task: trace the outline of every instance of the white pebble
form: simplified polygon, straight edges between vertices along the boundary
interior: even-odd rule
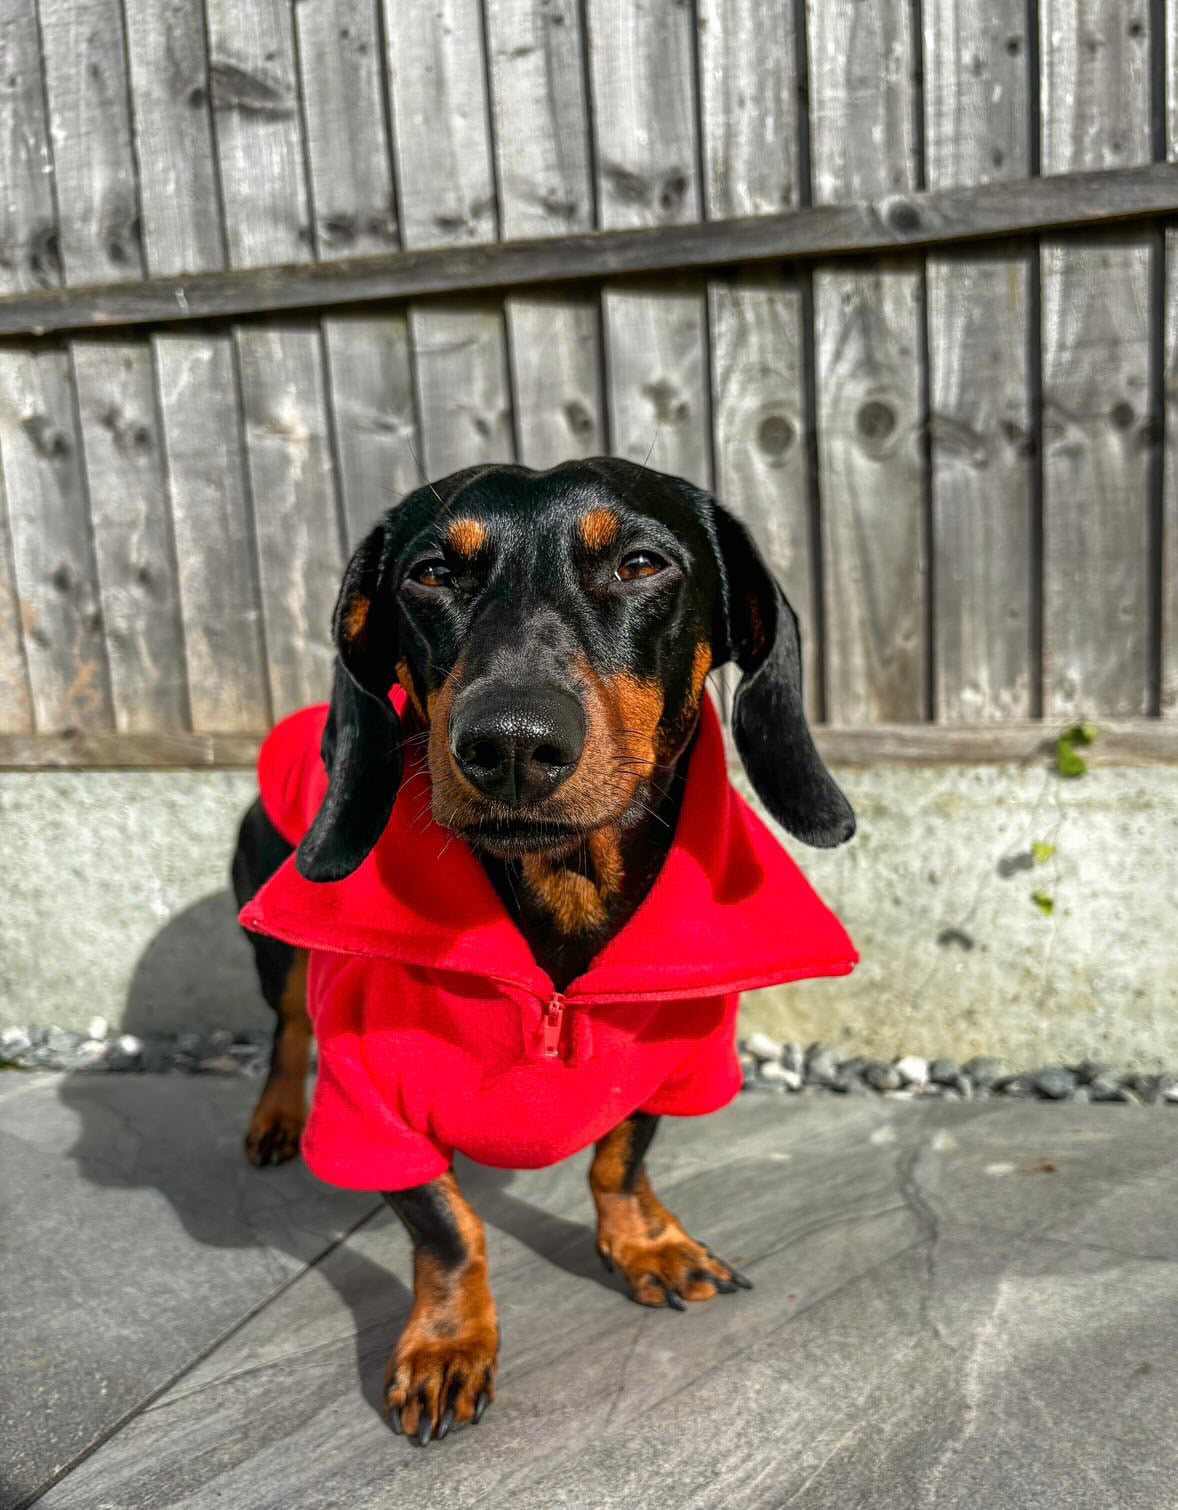
[[[758,1072],[761,1079],[774,1084],[787,1084],[792,1072],[786,1070],[779,1062],[770,1061],[761,1064]]]
[[[957,1139],[951,1133],[944,1129],[939,1129],[933,1136],[931,1140],[931,1148],[937,1152],[948,1152],[956,1150],[959,1146]]]
[[[1162,1092],[1163,1099],[1171,1102],[1178,1101],[1178,1083],[1164,1085]]]
[[[894,1067],[906,1084],[922,1085],[927,1082],[929,1069],[928,1059],[915,1055],[908,1055],[897,1060]]]
[[[781,1058],[783,1045],[762,1032],[754,1032],[745,1043],[745,1048],[760,1061],[775,1061]]]
[[[17,1048],[22,1049],[29,1047],[30,1041],[23,1028],[12,1026],[0,1031],[0,1047],[7,1049]]]
[[[989,1175],[994,1176],[1005,1175],[1014,1172],[1015,1166],[1013,1163],[1003,1161],[1001,1162],[994,1162],[984,1166],[984,1172]]]
[[[116,1047],[123,1053],[129,1055],[141,1052],[143,1047],[142,1040],[132,1034],[122,1034],[116,1041]]]
[[[781,1082],[791,1092],[800,1092],[804,1082],[802,1074],[794,1070],[783,1067]]]
[[[892,1124],[883,1124],[872,1131],[869,1138],[870,1143],[877,1146],[888,1145],[897,1142],[897,1134]]]
[[[106,1051],[106,1043],[93,1037],[82,1042],[78,1049],[78,1053],[86,1058],[95,1059],[103,1056]]]
[[[108,1036],[109,1026],[106,1017],[96,1016],[90,1019],[87,1028],[87,1037],[91,1040],[103,1040]]]

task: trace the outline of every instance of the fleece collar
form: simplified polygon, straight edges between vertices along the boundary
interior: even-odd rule
[[[858,960],[850,939],[783,849],[731,787],[719,719],[705,697],[676,833],[666,861],[645,901],[584,972],[561,994],[571,1002],[710,996],[808,977],[847,974]],[[475,975],[548,999],[555,991],[469,847],[435,823],[429,813],[428,778],[421,763],[409,764],[389,822],[372,853],[352,875],[338,882],[312,883],[297,873],[291,856],[241,913],[243,926],[302,947],[397,960],[404,964]]]

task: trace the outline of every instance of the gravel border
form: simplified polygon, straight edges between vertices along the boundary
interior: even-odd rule
[[[95,1017],[84,1034],[54,1026],[8,1027],[0,1030],[0,1068],[19,1070],[173,1073],[222,1073],[259,1077],[268,1071],[271,1035],[264,1030],[243,1031],[211,1030],[144,1036],[112,1031],[104,1018]]]
[[[739,1044],[745,1091],[790,1093],[877,1094],[887,1099],[910,1100],[926,1096],[959,1101],[993,1098],[1140,1104],[1178,1103],[1178,1074],[1121,1072],[1105,1062],[1090,1060],[1071,1065],[1046,1065],[1034,1070],[1013,1072],[996,1056],[977,1056],[960,1065],[952,1058],[907,1055],[888,1061],[856,1057],[841,1059],[833,1047],[817,1042],[804,1051],[798,1043],[779,1043],[763,1033],[754,1033]]]
[[[1178,1074],[1121,1072],[1105,1062],[1093,1061],[1013,1072],[995,1056],[977,1056],[960,1065],[954,1059],[907,1055],[888,1061],[861,1057],[841,1058],[832,1046],[816,1042],[804,1051],[798,1043],[782,1043],[758,1032],[739,1042],[745,1092],[790,1094],[877,1095],[896,1101],[931,1096],[954,1102],[989,1098],[1141,1104],[1178,1104]],[[145,1036],[112,1032],[104,1018],[94,1018],[85,1034],[56,1027],[7,1027],[0,1031],[0,1069],[60,1071],[264,1075],[269,1067],[270,1035],[262,1029],[235,1033],[224,1030]]]

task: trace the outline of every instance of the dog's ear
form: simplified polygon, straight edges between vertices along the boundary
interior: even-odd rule
[[[295,863],[300,874],[313,881],[339,881],[359,867],[377,841],[389,820],[401,778],[400,724],[389,699],[396,659],[393,622],[386,575],[391,551],[384,520],[360,544],[346,569],[332,623],[337,656],[331,702],[321,750],[329,777],[328,793],[315,819],[298,848]]]
[[[718,629],[717,664],[734,660],[743,673],[735,695],[732,717],[733,738],[753,788],[772,816],[793,836],[812,847],[832,848],[850,839],[856,830],[853,810],[816,750],[804,713],[799,629],[796,616],[745,525],[714,500],[704,494],[711,518],[722,583],[723,623]]]

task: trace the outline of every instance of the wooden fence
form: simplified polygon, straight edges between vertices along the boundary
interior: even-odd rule
[[[1178,232],[1178,0],[252,0],[5,0],[0,16],[0,764],[239,763],[274,717],[326,692],[329,614],[348,547],[382,509],[421,480],[479,460],[553,461],[610,450],[710,485],[751,523],[773,557],[806,629],[808,700],[833,752],[970,759],[1012,754],[1059,722],[1096,717],[1125,754],[1178,755]]]

